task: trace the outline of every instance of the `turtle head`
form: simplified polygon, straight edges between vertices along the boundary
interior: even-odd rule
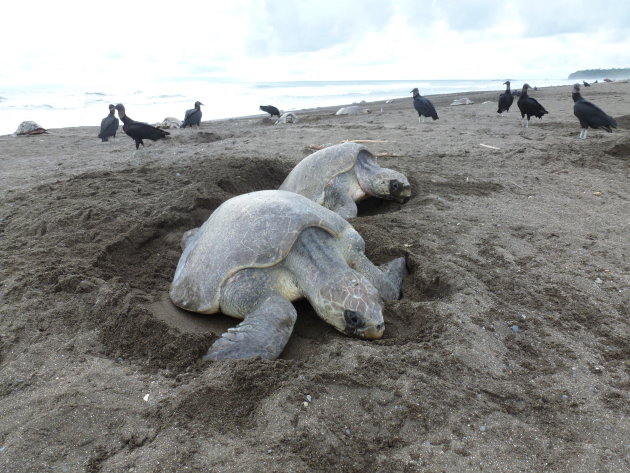
[[[374,286],[364,277],[348,267],[348,270],[343,272],[332,278],[328,279],[324,285],[320,287],[315,296],[317,300],[311,302],[320,317],[344,334],[358,338],[371,339],[377,339],[382,337],[384,330],[383,307],[382,299]]]
[[[403,203],[407,202],[411,196],[411,188],[408,180],[405,175],[397,171],[379,166],[373,154],[366,149],[362,149],[358,154],[355,167],[355,173],[361,190],[367,195],[384,199],[393,200]]]
[[[402,203],[407,202],[411,196],[411,187],[406,177],[401,173],[391,169],[381,168],[380,170],[369,176],[359,181],[362,188],[368,195],[384,199],[393,200]]]

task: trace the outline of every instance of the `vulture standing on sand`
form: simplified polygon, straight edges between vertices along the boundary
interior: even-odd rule
[[[537,118],[541,118],[549,112],[535,99],[528,96],[527,89],[531,88],[527,83],[523,85],[520,97],[517,102],[517,105],[521,113],[522,118],[521,123],[522,126],[528,127],[530,118],[532,116],[536,116]]]
[[[510,89],[510,81],[507,81],[503,83],[506,85],[506,91],[499,96],[498,108],[497,113],[501,114],[504,111],[509,113],[509,109],[513,103],[514,97]]]
[[[259,109],[270,114],[270,118],[274,116],[276,116],[280,117],[281,115],[279,109],[274,106],[270,105],[262,105],[258,107],[261,108]]]
[[[411,92],[413,95],[414,106],[419,116],[419,121],[423,123],[425,117],[430,117],[434,120],[437,120],[439,118],[435,109],[433,105],[430,100],[421,96],[419,92],[418,88],[414,88]]]
[[[615,119],[605,113],[602,109],[590,102],[585,100],[581,95],[580,90],[580,85],[576,83],[573,87],[572,97],[574,102],[574,114],[580,122],[581,130],[579,137],[582,139],[586,139],[588,126],[594,129],[602,128],[612,134],[612,128],[618,127]]]
[[[586,87],[590,87],[591,85],[589,83],[584,80],[583,81],[583,85]]]
[[[101,125],[100,132],[98,136],[103,142],[107,142],[110,137],[115,138],[119,125],[119,121],[115,114],[115,107],[112,103],[109,106],[109,115],[102,120]]]
[[[144,147],[143,139],[149,139],[155,141],[165,137],[171,133],[142,122],[135,121],[126,115],[124,105],[119,103],[114,107],[118,112],[119,117],[123,124],[123,131],[135,141],[136,149],[138,149],[141,143]]]
[[[185,117],[183,121],[182,128],[184,128],[188,126],[192,128],[193,125],[197,125],[199,127],[202,116],[202,112],[200,106],[204,104],[199,101],[196,101],[193,109],[190,109],[185,112]]]

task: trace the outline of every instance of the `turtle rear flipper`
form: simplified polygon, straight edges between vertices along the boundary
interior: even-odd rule
[[[291,302],[278,295],[272,295],[264,300],[253,312],[249,313],[241,323],[225,332],[210,348],[202,360],[244,359],[260,357],[264,359],[276,359],[282,352],[293,330],[294,324],[297,318],[297,313]]]

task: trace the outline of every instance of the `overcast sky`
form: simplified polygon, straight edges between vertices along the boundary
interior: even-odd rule
[[[0,34],[0,86],[40,83],[105,83],[132,79],[136,81],[183,77],[220,77],[250,81],[394,79],[488,79],[513,78],[563,79],[574,70],[592,68],[630,67],[630,2],[626,0],[525,0],[521,1],[377,0],[230,0],[220,1],[102,0],[98,2],[63,0],[30,0],[26,2],[4,1]]]

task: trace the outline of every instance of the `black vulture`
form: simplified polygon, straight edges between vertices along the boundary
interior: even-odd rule
[[[581,128],[580,139],[586,139],[588,126],[594,129],[604,128],[607,132],[612,133],[612,128],[618,127],[615,119],[605,113],[601,108],[586,100],[581,96],[579,84],[575,83],[573,87],[572,97],[574,102],[574,114],[579,120]]]
[[[531,87],[527,83],[523,85],[520,97],[517,102],[517,105],[520,111],[522,117],[521,124],[523,126],[528,127],[530,118],[532,116],[536,116],[537,118],[541,118],[549,112],[535,99],[528,96],[527,89]]]
[[[430,117],[434,120],[440,119],[439,118],[436,111],[433,105],[430,100],[421,96],[419,92],[418,88],[414,88],[411,92],[413,95],[414,107],[418,113],[420,122],[423,123],[425,117]]]
[[[274,106],[270,105],[262,105],[258,107],[261,108],[259,109],[270,114],[270,118],[274,116],[276,116],[280,117],[281,115],[279,109]]]
[[[198,101],[196,101],[193,109],[190,109],[185,112],[185,117],[183,121],[182,128],[184,128],[188,126],[192,128],[193,125],[197,125],[199,127],[202,116],[202,112],[200,106],[205,104]]]
[[[509,108],[510,108],[513,102],[514,98],[510,89],[510,81],[507,81],[503,83],[506,85],[506,91],[499,96],[498,108],[497,113],[501,114],[503,112],[509,112]]]
[[[591,85],[589,83],[584,80],[583,81],[583,85],[586,87],[590,87]]]
[[[102,120],[101,125],[100,132],[98,136],[104,142],[108,141],[110,137],[115,138],[119,125],[119,121],[115,114],[115,107],[112,103],[109,106],[109,115]]]
[[[141,143],[144,147],[143,139],[149,139],[155,141],[165,137],[171,133],[164,130],[157,128],[146,123],[134,121],[126,115],[124,105],[119,103],[114,107],[118,112],[119,117],[123,124],[123,131],[135,141],[136,149],[138,149]]]

